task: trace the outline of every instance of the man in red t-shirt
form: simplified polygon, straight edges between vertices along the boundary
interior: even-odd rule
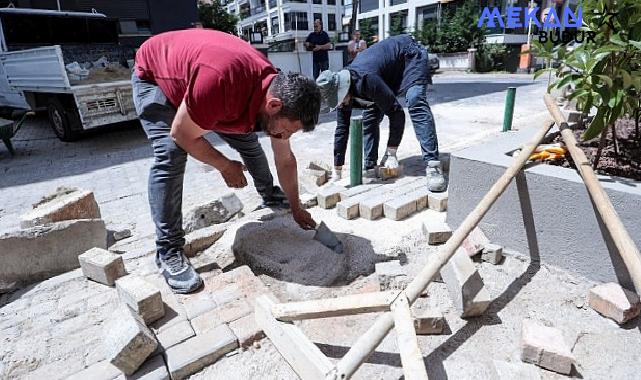
[[[187,293],[197,290],[203,282],[183,254],[184,237],[181,208],[184,171],[188,155],[219,169],[228,187],[239,188],[247,185],[243,164],[227,158],[203,137],[207,132],[215,132],[233,148],[238,151],[254,180],[257,191],[261,194],[265,205],[282,204],[287,197],[295,221],[304,229],[313,229],[316,223],[300,204],[298,189],[296,159],[290,148],[289,137],[299,130],[312,131],[316,125],[320,108],[320,92],[314,81],[298,74],[279,73],[262,54],[237,37],[217,31],[202,29],[191,29],[162,34],[152,37],[141,46],[136,55],[136,68],[132,78],[135,107],[144,129],[153,146],[155,160],[150,170],[149,185],[149,200],[152,216],[156,225],[157,245],[156,263],[171,288],[177,293]],[[270,136],[279,179],[283,190],[274,185],[266,157],[258,141],[256,131],[262,131]]]

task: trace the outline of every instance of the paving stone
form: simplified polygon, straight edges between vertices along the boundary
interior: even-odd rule
[[[201,205],[195,206],[186,213],[183,219],[184,229],[186,233],[190,233],[196,230],[207,227],[212,225],[226,222],[243,209],[243,204],[235,193],[231,192],[221,197]]]
[[[422,224],[422,228],[423,234],[427,240],[429,245],[444,244],[452,235],[452,231],[450,227],[445,223],[431,220],[427,220]]]
[[[330,184],[319,189],[317,196],[317,201],[320,208],[326,209],[330,209],[335,207],[340,200],[340,192],[345,191],[345,187],[339,186],[334,184]]]
[[[520,363],[516,363],[494,360],[493,363],[493,375],[492,380],[541,380],[541,377],[537,368],[532,365]]]
[[[328,174],[326,171],[322,170],[311,169],[307,168],[308,169],[304,169],[302,174],[305,176],[313,183],[317,186],[321,186],[328,182]]]
[[[605,283],[594,287],[589,291],[588,300],[590,307],[602,315],[615,321],[620,325],[638,316],[641,312],[641,302],[638,295],[628,290],[623,288],[618,283]]]
[[[502,261],[503,257],[503,250],[502,246],[494,244],[486,244],[483,249],[481,259],[486,262],[496,265]]]
[[[481,229],[477,227],[475,227],[466,238],[463,242],[461,246],[467,253],[471,257],[481,253],[486,244],[490,244],[490,242]]]
[[[425,188],[421,188],[387,201],[383,205],[384,214],[386,218],[394,220],[401,220],[406,218],[415,212],[420,211],[426,208],[428,200],[427,195],[427,191]]]
[[[139,276],[129,275],[116,280],[116,287],[120,299],[133,310],[142,317],[143,321],[148,325],[164,316],[165,310],[160,291],[159,289]]]
[[[417,335],[438,335],[443,333],[446,323],[443,313],[430,307],[429,309],[417,309],[413,310],[414,324]]]
[[[407,194],[425,187],[421,182],[420,179],[405,177],[397,181],[388,191],[382,192],[376,195],[372,194],[372,196],[362,201],[359,205],[359,213],[361,217],[370,220],[375,220],[384,216],[384,203],[390,200],[393,200]]]
[[[329,175],[332,171],[332,166],[329,164],[323,161],[319,160],[314,160],[309,162],[307,167],[308,169],[324,171]]]
[[[443,212],[447,211],[448,195],[448,191],[439,193],[429,192],[428,195],[428,208],[436,211]]]
[[[57,222],[24,230],[11,231],[0,235],[0,252],[2,252],[2,264],[0,268],[0,293],[28,284],[46,279],[79,267],[78,256],[93,247],[106,248],[107,234],[104,221],[97,219],[91,220],[77,220]]]
[[[318,203],[316,195],[306,192],[300,194],[299,198],[300,198],[301,205],[302,205],[304,209],[308,209],[314,207],[318,205]]]
[[[117,279],[127,274],[125,270],[124,263],[122,257],[101,248],[92,248],[79,256],[79,262],[83,273],[86,277],[103,284],[113,286],[116,280]]]
[[[136,315],[125,305],[121,305],[104,325],[104,342],[106,349],[106,355],[111,364],[112,364],[126,374],[131,375],[140,367],[150,354],[155,351],[158,344],[152,332],[145,326],[143,321]]]
[[[114,240],[118,241],[123,240],[132,236],[132,233],[130,229],[124,228],[126,229],[122,229],[113,231],[113,236]]]
[[[489,306],[491,300],[488,292],[484,285],[483,280],[465,251],[459,248],[444,267],[441,270],[441,275],[448,289],[449,294],[455,308],[461,313],[461,317],[471,317],[481,315]]]
[[[83,368],[83,363],[75,358],[68,358],[64,360],[56,360],[40,366],[36,369],[23,376],[19,376],[20,379],[27,380],[40,380],[44,379],[51,380],[60,380],[64,379]],[[12,376],[8,378],[14,377]]]
[[[123,373],[108,361],[104,360],[87,367],[87,368],[68,377],[67,380],[111,380],[115,379]]]
[[[184,254],[188,257],[194,257],[197,253],[210,247],[223,236],[228,227],[228,224],[224,223],[198,229],[190,233],[185,236]]]
[[[76,189],[69,189],[59,188],[55,194],[48,196],[49,200],[34,206],[32,210],[21,216],[20,224],[21,228],[27,228],[44,225],[50,223],[70,220],[89,219],[101,219],[100,210],[94,196],[93,192]]]
[[[375,270],[380,286],[380,291],[395,290],[400,290],[405,289],[409,281],[409,279],[405,271],[400,264],[400,260],[393,260],[391,261],[375,263]]]
[[[156,334],[156,337],[161,347],[165,350],[194,336],[195,333],[190,323],[186,320],[175,324],[159,333]]]
[[[203,314],[209,311],[214,309],[218,306],[215,300],[212,295],[210,291],[204,291],[191,295],[184,295],[180,296],[180,301],[186,313],[186,315],[189,320],[193,320]]]
[[[364,185],[359,185],[352,187],[347,188],[340,193],[340,201],[343,201],[357,195],[363,194],[372,190],[380,188],[383,185],[379,184],[362,184]]]
[[[219,358],[238,347],[238,341],[230,328],[226,325],[221,325],[205,333],[194,337],[184,342],[172,347],[165,352],[166,361],[172,380],[181,380],[203,369],[203,368],[216,362]]]
[[[149,359],[131,376],[127,376],[126,380],[169,380],[170,378],[165,361],[162,355],[155,355]]]
[[[255,319],[255,315],[252,313],[229,323],[230,328],[238,340],[239,344],[241,348],[246,348],[250,346],[255,342],[265,337],[263,330],[258,325]]]
[[[223,306],[231,302],[244,298],[239,284],[233,283],[220,288],[209,292],[211,296],[215,301],[218,306]]]
[[[545,326],[528,319],[524,319],[522,325],[521,348],[521,361],[534,364],[546,369],[567,375],[571,373],[572,367],[575,363],[575,359],[568,346],[564,340],[561,331],[555,328]]]
[[[355,219],[359,217],[359,206],[361,199],[355,197],[353,198],[349,198],[341,201],[336,204],[337,214],[341,217],[348,220]]]
[[[209,311],[197,317],[191,321],[192,326],[197,335],[202,334],[217,327],[222,324],[229,323],[251,314],[253,309],[249,303],[243,299],[241,299]]]

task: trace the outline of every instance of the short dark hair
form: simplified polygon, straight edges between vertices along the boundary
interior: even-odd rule
[[[282,101],[282,108],[278,115],[295,121],[300,120],[303,126],[305,132],[313,131],[318,121],[320,109],[321,99],[320,91],[314,80],[297,73],[287,73],[279,72],[272,82],[270,88],[270,93]]]

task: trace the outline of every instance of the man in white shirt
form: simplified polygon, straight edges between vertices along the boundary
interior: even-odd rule
[[[352,40],[350,40],[347,47],[348,51],[348,63],[351,63],[357,55],[359,53],[363,51],[367,48],[367,43],[361,39],[360,31],[354,31],[352,35]]]

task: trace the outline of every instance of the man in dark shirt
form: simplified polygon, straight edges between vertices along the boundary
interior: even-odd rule
[[[188,155],[217,169],[229,188],[241,188],[247,185],[243,164],[226,157],[203,137],[207,132],[215,132],[234,149],[238,151],[266,205],[281,202],[286,196],[296,222],[304,229],[313,229],[316,223],[300,204],[298,189],[296,159],[290,147],[289,138],[294,132],[314,130],[320,106],[320,93],[314,81],[301,75],[279,73],[263,55],[241,39],[225,33],[203,29],[190,29],[160,34],[149,39],[141,46],[136,55],[136,67],[132,77],[134,105],[143,127],[153,147],[154,161],[151,167],[148,186],[150,208],[156,228],[156,263],[174,293],[187,293],[195,291],[202,285],[202,281],[182,252],[185,243],[181,209],[184,171]],[[258,129],[270,136],[278,175],[283,190],[274,185],[267,159],[256,134]]]
[[[429,191],[445,191],[446,187],[439,158],[438,145],[434,119],[426,97],[427,86],[431,81],[427,51],[408,35],[399,35],[381,41],[357,55],[353,62],[337,74],[327,70],[317,79],[323,99],[329,107],[337,107],[337,125],[335,133],[334,154],[335,178],[339,178],[345,158],[352,107],[364,108],[363,117],[365,160],[365,169],[375,168],[378,158],[379,126],[384,115],[389,116],[390,130],[386,153],[380,165],[390,168],[398,167],[396,152],[403,135],[405,123],[405,114],[396,97],[404,94],[416,136],[420,144],[424,161],[427,167],[426,171]]]
[[[321,71],[328,70],[329,66],[329,59],[328,52],[332,47],[328,34],[322,30],[322,25],[321,20],[317,19],[314,22],[314,32],[310,33],[307,38],[305,44],[306,48],[313,51],[313,75],[315,79],[318,77]]]

